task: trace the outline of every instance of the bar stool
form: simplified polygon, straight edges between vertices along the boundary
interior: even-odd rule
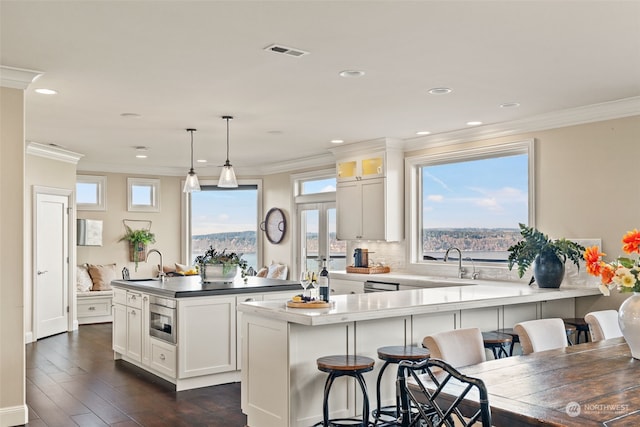
[[[577,335],[577,329],[574,325],[566,324],[565,322],[565,330],[567,337],[567,341],[569,345],[574,345],[574,344],[571,340],[571,336],[575,334],[576,336],[576,341],[580,340],[579,339]]]
[[[520,342],[519,337],[519,335],[515,332],[513,328],[502,328],[492,332],[494,332],[511,336],[512,341],[511,342],[509,350],[509,356],[513,356],[513,352],[514,350],[515,344]]]
[[[586,321],[582,318],[564,318],[563,320],[565,324],[575,326],[577,330],[576,335],[576,340],[575,344],[580,344],[580,337],[582,333],[584,336],[584,342],[589,342],[589,327]]]
[[[317,366],[320,371],[325,372],[329,374],[325,383],[323,403],[323,426],[328,427],[336,425],[355,425],[353,424],[340,424],[340,422],[353,421],[357,421],[353,418],[339,418],[330,420],[328,404],[329,394],[332,385],[335,379],[342,376],[351,376],[357,380],[363,393],[363,408],[361,424],[362,427],[368,427],[369,423],[369,401],[365,382],[362,373],[372,371],[375,363],[374,359],[365,356],[349,355],[333,355],[322,357],[317,359]]]
[[[505,345],[509,344],[511,347],[511,352],[513,348],[513,341],[512,336],[507,334],[495,331],[490,332],[482,332],[482,336],[484,344],[484,348],[491,350],[496,360],[502,357],[508,357],[509,355],[505,349]]]
[[[417,362],[427,359],[430,354],[429,349],[412,346],[385,346],[377,349],[378,358],[384,361],[384,363],[378,374],[376,387],[377,407],[373,414],[375,417],[374,426],[378,425],[381,415],[389,416],[394,418],[391,423],[395,424],[399,415],[398,411],[399,403],[396,395],[396,406],[381,407],[381,381],[385,370],[389,364],[398,364],[404,360]]]

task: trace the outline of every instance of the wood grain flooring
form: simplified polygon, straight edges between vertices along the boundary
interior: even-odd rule
[[[29,427],[112,426],[124,427],[141,426],[179,426],[244,427],[247,421],[240,409],[240,383],[235,383],[180,392],[175,392],[171,384],[123,361],[114,361],[111,346],[111,324],[80,325],[79,330],[42,339],[26,345],[26,398],[29,411]]]

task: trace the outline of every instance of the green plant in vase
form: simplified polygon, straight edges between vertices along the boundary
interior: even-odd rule
[[[526,270],[533,264],[533,275],[529,284],[537,283],[539,287],[558,288],[564,276],[564,268],[566,260],[571,260],[578,268],[585,248],[579,244],[563,238],[552,240],[545,234],[533,227],[529,227],[523,224],[519,224],[521,234],[523,239],[509,248],[508,266],[510,270],[517,264],[519,277],[523,276]]]
[[[237,269],[240,268],[242,278],[246,278],[246,270],[248,266],[246,260],[242,259],[242,255],[235,252],[227,252],[225,248],[220,252],[211,246],[201,255],[196,257],[194,262],[199,268],[203,280],[208,281],[209,277],[207,277],[207,266],[221,266],[222,280],[226,280],[235,276]],[[211,280],[215,281],[216,277]]]
[[[135,270],[138,271],[138,264],[140,260],[140,252],[146,252],[146,246],[151,243],[155,243],[155,235],[147,229],[138,229],[134,230],[125,224],[126,233],[119,241],[128,241],[130,246],[130,251],[132,251],[133,261],[135,264]]]

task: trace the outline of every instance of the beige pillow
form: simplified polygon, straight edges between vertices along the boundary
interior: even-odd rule
[[[191,266],[177,263],[175,263],[175,270],[180,273],[183,273],[192,269],[192,267]]]
[[[112,264],[104,265],[98,265],[88,264],[88,271],[92,281],[93,285],[91,290],[96,291],[111,290],[110,282],[117,279],[116,263]]]
[[[91,290],[93,284],[86,265],[79,265],[76,269],[76,283],[78,292],[86,292]]]
[[[272,262],[268,269],[267,278],[280,279],[286,279],[287,273],[288,270],[286,265],[282,264],[278,264],[274,262]]]
[[[269,270],[267,267],[263,267],[256,273],[256,277],[261,277],[263,278],[267,276]]]

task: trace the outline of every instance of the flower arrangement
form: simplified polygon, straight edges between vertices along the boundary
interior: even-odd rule
[[[606,296],[610,296],[610,289],[615,287],[622,292],[640,292],[640,259],[634,259],[621,256],[610,262],[606,262],[601,259],[607,254],[601,252],[597,245],[585,249],[584,256],[586,263],[587,272],[592,275],[601,278],[600,291]],[[627,254],[640,253],[640,231],[635,229],[626,233],[621,240],[623,244],[622,249]]]
[[[248,266],[246,260],[242,259],[242,254],[238,254],[235,252],[226,252],[226,248],[219,252],[211,246],[203,253],[205,254],[196,257],[194,263],[199,266],[201,271],[203,270],[202,266],[206,264],[222,264],[223,268],[223,273],[226,274],[236,267],[240,267],[242,276],[244,278],[246,274],[246,270]]]

